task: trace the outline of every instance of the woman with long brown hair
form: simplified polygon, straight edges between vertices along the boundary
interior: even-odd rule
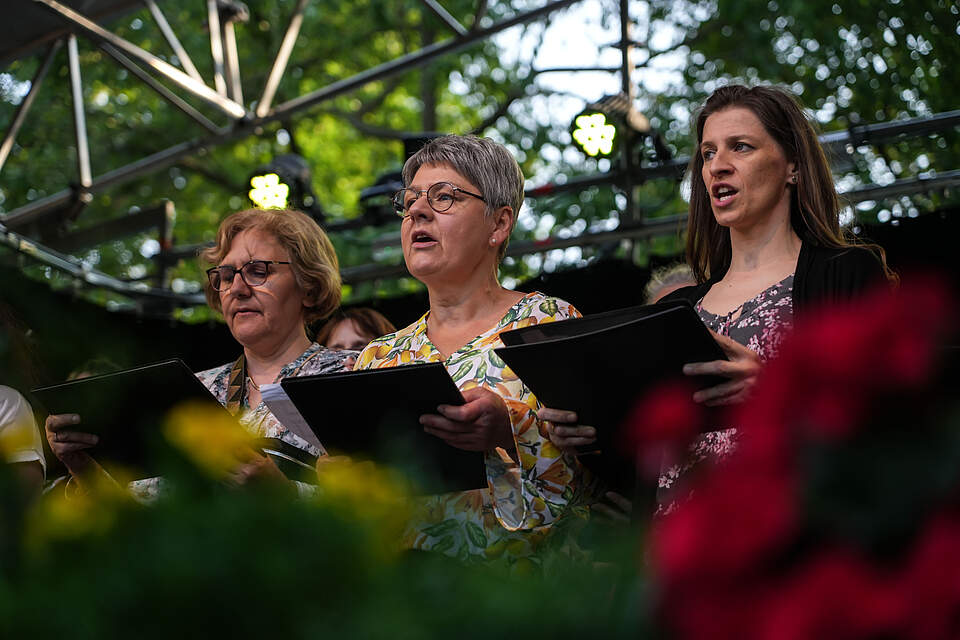
[[[853,242],[839,224],[840,201],[817,133],[793,95],[776,88],[733,85],[717,89],[708,99],[694,122],[697,145],[690,162],[691,195],[686,257],[698,283],[675,291],[663,300],[684,299],[690,301],[729,359],[685,365],[685,375],[720,375],[729,381],[695,393],[694,400],[711,406],[741,402],[753,386],[763,363],[776,355],[785,332],[793,325],[794,316],[822,304],[845,301],[878,282],[897,280],[886,265],[884,251],[877,246]],[[577,421],[574,413],[544,408],[539,417],[553,422],[552,441],[564,449],[593,441],[592,427],[561,425]],[[710,452],[721,455],[733,445],[734,430],[707,434],[697,445],[694,458],[706,457]],[[675,469],[660,484],[669,485],[680,472]]]

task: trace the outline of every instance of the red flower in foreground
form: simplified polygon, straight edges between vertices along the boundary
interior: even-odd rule
[[[908,618],[903,637],[919,640],[931,640],[960,637],[960,514],[954,513],[940,515],[933,520],[914,545],[914,551],[907,564],[901,580],[908,598]]]
[[[683,450],[702,429],[704,418],[702,407],[691,399],[696,389],[688,380],[678,380],[657,386],[640,398],[627,420],[626,441],[623,445],[629,451],[636,451],[640,474],[650,478],[657,478],[664,457]]]
[[[929,282],[919,282],[896,293],[880,292],[853,304],[802,319],[795,332],[784,341],[779,358],[766,366],[750,400],[733,411],[730,423],[739,429],[739,446],[731,456],[697,477],[691,496],[653,526],[651,536],[652,563],[660,578],[662,619],[678,638],[754,638],[763,639],[906,637],[920,640],[960,637],[960,517],[954,512],[936,519],[916,537],[913,547],[893,552],[881,562],[855,548],[856,540],[831,538],[843,529],[818,528],[804,519],[805,477],[812,447],[833,447],[852,438],[875,438],[889,422],[896,430],[907,427],[884,413],[892,407],[912,407],[932,379],[936,347],[945,330],[951,328],[952,309],[944,290]],[[680,432],[684,417],[678,405],[659,414],[668,433]],[[898,451],[890,450],[890,469],[896,469]],[[642,433],[655,437],[660,433],[648,425]],[[846,464],[836,456],[822,460]],[[888,525],[879,517],[876,527]]]
[[[687,500],[680,503],[674,512],[663,517],[653,527],[651,541],[656,568],[667,585],[708,580],[715,576],[738,579],[776,553],[783,540],[794,532],[798,516],[794,482],[788,473],[772,471],[756,475],[733,460],[708,476]]]

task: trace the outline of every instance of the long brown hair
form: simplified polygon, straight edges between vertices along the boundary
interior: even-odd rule
[[[708,98],[695,120],[695,136],[697,145],[690,161],[691,195],[686,244],[687,260],[699,284],[725,272],[731,263],[731,246],[729,229],[717,223],[711,207],[709,194],[702,178],[703,160],[700,149],[705,122],[712,114],[734,107],[747,108],[756,115],[769,135],[776,141],[789,161],[797,165],[797,184],[791,187],[790,206],[791,226],[802,240],[823,247],[839,248],[854,245],[853,240],[839,224],[840,202],[823,148],[819,142],[816,130],[793,95],[779,88],[759,86],[750,88],[742,85],[730,85],[718,89]],[[876,245],[857,242],[858,246],[868,248],[876,254],[889,278],[896,278],[887,266],[884,250]]]

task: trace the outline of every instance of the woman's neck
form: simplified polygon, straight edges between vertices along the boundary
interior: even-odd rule
[[[428,288],[431,324],[448,325],[467,323],[490,314],[504,305],[506,300],[514,297],[514,293],[503,288],[496,279],[495,274],[491,273],[485,277],[474,277],[472,281],[449,284],[445,283],[429,283]]]
[[[789,217],[783,217],[768,225],[756,226],[746,230],[730,229],[731,253],[731,262],[727,274],[770,269],[782,264],[795,264],[801,248],[801,240],[790,224]]]
[[[247,374],[253,381],[257,385],[272,383],[276,378],[283,367],[301,355],[311,344],[304,331],[300,330],[287,337],[283,342],[266,348],[244,346],[244,355],[246,359]]]
[[[505,289],[492,277],[478,286],[445,289],[429,286],[430,311],[427,321],[428,338],[445,358],[494,325],[512,305],[522,298],[523,294]]]

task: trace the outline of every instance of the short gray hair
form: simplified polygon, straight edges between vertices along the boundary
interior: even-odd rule
[[[469,135],[446,135],[431,140],[405,162],[402,173],[404,185],[409,186],[418,170],[425,165],[444,165],[450,167],[478,188],[486,201],[486,213],[491,216],[499,207],[510,206],[513,212],[510,231],[515,224],[524,198],[524,177],[516,160],[504,146],[492,140]],[[498,258],[502,259],[508,245],[506,240],[500,247]]]

